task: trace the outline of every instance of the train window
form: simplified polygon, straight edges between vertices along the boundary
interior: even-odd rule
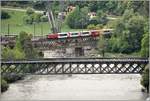
[[[82,32],[82,34],[89,34],[89,32]]]
[[[61,36],[67,36],[67,33],[62,33],[64,34],[58,34]]]
[[[71,33],[71,35],[78,35],[78,33]]]
[[[105,30],[107,31],[103,31],[106,32],[111,32],[109,30]]]

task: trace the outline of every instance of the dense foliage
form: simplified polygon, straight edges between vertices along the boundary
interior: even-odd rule
[[[38,57],[37,54],[37,53],[33,46],[31,41],[32,35],[30,34],[25,33],[27,32],[20,32],[20,33],[17,40],[16,44],[16,48],[17,46],[20,50],[22,52],[25,54],[25,58],[29,58],[30,59]]]
[[[139,13],[134,13],[132,9],[130,10],[127,9],[123,15],[122,18],[121,18],[114,23],[114,32],[112,37],[109,42],[108,50],[109,50],[113,52],[129,53],[139,51],[141,48],[141,41],[143,37],[145,24],[145,20],[143,16],[139,15]]]
[[[3,92],[7,90],[9,86],[7,83],[7,81],[5,81],[2,77],[1,80],[1,92]]]
[[[146,89],[148,93],[149,91],[149,65],[147,65],[144,70],[142,76],[141,83]]]
[[[38,56],[38,52],[33,48],[31,40],[32,36],[33,35],[28,34],[25,32],[20,32],[20,33],[16,41],[16,44],[14,48],[12,49],[9,47],[2,47],[2,58],[5,59],[9,60],[16,59],[25,59],[23,58],[30,59],[37,58]]]
[[[3,0],[1,3],[2,6],[8,6],[19,7],[23,7],[32,6],[33,2],[34,1],[5,1]]]
[[[24,75],[20,73],[21,74],[11,73],[9,75],[7,74],[3,74],[2,77],[7,83],[12,83],[18,80],[22,80],[24,77]],[[12,70],[13,72],[13,69]]]
[[[89,7],[90,11],[98,12],[96,11],[100,10],[103,11],[109,14],[120,15],[122,15],[127,7],[129,9],[131,8],[135,11],[140,13],[140,14],[148,16],[149,14],[148,10],[149,8],[149,3],[148,3],[149,1],[120,1],[114,1],[110,0],[106,1],[71,1],[67,0],[69,1],[64,1],[64,5],[72,5],[76,6],[77,5],[81,8],[86,6]],[[4,6],[25,7],[29,7],[29,6],[36,9],[40,10],[44,10],[45,8],[45,4],[48,2],[46,1],[2,1],[1,5]],[[62,1],[50,1],[52,5],[53,10],[59,10],[59,9],[61,5],[59,3]]]
[[[28,34],[25,32],[20,32],[20,33],[17,39],[16,38],[16,43],[14,48],[6,47],[2,47],[2,59],[12,60],[19,59],[28,59],[39,58],[37,57],[42,56],[41,53],[39,55],[38,52],[33,48],[31,40],[32,36],[33,35]],[[4,75],[4,73],[2,76],[3,78],[1,82],[1,89],[2,87],[1,91],[3,91],[7,90],[8,86],[7,82],[9,83],[14,82],[23,78],[24,75],[20,74],[11,73],[8,75],[9,74]],[[28,66],[26,69],[26,71],[32,71],[36,68]],[[13,68],[9,68],[11,72],[12,70],[13,72]]]
[[[16,46],[14,49],[12,49],[9,47],[3,47],[2,50],[2,58],[5,59],[10,60],[17,59],[21,59],[25,58],[25,56],[24,52],[20,51]]]
[[[6,19],[10,18],[10,16],[7,12],[2,10],[1,13],[1,19]]]
[[[33,9],[29,7],[28,7],[26,11],[26,14],[23,18],[25,24],[33,24],[41,22],[47,22],[48,20],[47,15],[45,18],[45,15],[40,13],[35,13],[34,9]]]
[[[141,43],[141,51],[140,52],[142,57],[149,57],[149,30],[148,23],[147,21],[146,25],[143,36]]]
[[[76,6],[75,10],[72,11],[67,17],[66,22],[69,26],[71,28],[86,28],[88,23],[89,18],[87,17],[89,16],[84,16],[88,14],[88,9],[89,8],[85,7],[81,9],[80,10],[79,6]]]

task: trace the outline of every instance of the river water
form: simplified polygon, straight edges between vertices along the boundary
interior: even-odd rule
[[[87,74],[79,75],[76,74],[74,75],[30,75],[26,76],[24,80],[21,80],[11,84],[10,85],[9,89],[5,92],[1,94],[1,101],[14,100],[14,101],[19,100],[17,101],[26,100],[76,100],[145,100],[147,96],[148,95],[142,92],[141,91],[141,87],[140,82],[141,76],[137,74]]]

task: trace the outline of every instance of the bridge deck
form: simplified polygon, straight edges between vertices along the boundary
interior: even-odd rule
[[[148,59],[144,58],[104,58],[50,58],[52,59],[34,60],[9,60],[11,61],[2,60],[1,64],[2,68],[2,74],[9,73],[19,73],[36,74],[131,74],[129,73],[135,74],[142,73],[146,64],[148,64]]]
[[[77,63],[83,63],[83,62],[87,63],[91,63],[104,62],[148,62],[148,59],[146,58],[48,58],[46,59],[41,59],[43,60],[38,59],[22,60],[2,60],[2,64],[5,63],[9,63],[7,64],[12,63],[32,63],[30,64],[35,63],[66,63],[70,62]]]

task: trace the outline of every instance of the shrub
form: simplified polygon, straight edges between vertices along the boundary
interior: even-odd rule
[[[97,27],[93,24],[89,24],[87,27],[87,29],[90,29],[91,30],[96,28]]]
[[[99,23],[97,17],[92,18],[91,21],[90,19],[88,24],[94,24],[95,25]]]
[[[80,9],[79,6],[76,6],[75,10],[74,10],[70,13],[69,14],[66,19],[66,21],[67,25],[71,28],[76,28],[74,29],[81,28],[86,28],[88,24],[89,18],[87,15],[88,15],[88,8],[86,7]]]
[[[103,27],[103,25],[101,24],[97,24],[96,27],[96,29],[102,29]]]
[[[148,31],[145,35],[144,33],[144,37],[142,39],[141,45],[141,49],[140,53],[142,57],[149,57],[149,36]]]
[[[19,80],[23,79],[24,75],[23,74],[19,74],[12,73],[4,75],[3,76],[3,80],[4,78],[6,82],[11,83],[16,81]]]
[[[149,93],[149,65],[147,65],[144,70],[142,76],[141,83],[147,90]]]
[[[33,14],[34,13],[34,9],[30,8],[29,6],[26,11],[26,14],[29,15]]]
[[[44,15],[40,17],[40,20],[43,22],[47,22],[48,21],[48,17]]]
[[[16,47],[15,48],[14,50],[13,48],[13,52],[15,59],[24,59],[25,57],[25,53],[21,51],[21,50]]]
[[[107,47],[108,49],[107,50],[111,52],[118,52],[119,51],[118,44],[118,38],[116,38],[112,37],[108,42],[108,46]]]
[[[41,57],[45,56],[44,55],[44,53],[42,52],[38,52],[38,55]]]
[[[25,58],[32,59],[37,57],[37,53],[33,46],[31,41],[32,35],[27,33],[23,31],[21,32],[20,32],[18,40],[17,38],[17,43],[21,45],[18,45],[20,48],[25,54]]]
[[[101,17],[100,17],[98,22],[101,24],[106,25],[108,21],[108,20],[106,15],[105,15]]]
[[[3,47],[2,54],[2,58],[7,60],[11,60],[15,58],[14,53],[13,55],[13,50],[7,47],[5,47],[4,49]]]
[[[3,92],[7,90],[9,86],[7,82],[8,81],[5,81],[2,77],[1,80],[1,92]]]
[[[34,22],[38,22],[37,23],[41,21],[41,19],[40,19],[42,15],[43,14],[35,14],[34,17]]]
[[[26,16],[28,15],[24,16],[23,20],[24,18],[24,23],[27,24],[32,24],[33,22],[33,16],[29,15],[31,16]]]
[[[6,19],[10,18],[10,14],[9,16],[8,12],[2,11],[1,14],[1,19]]]

